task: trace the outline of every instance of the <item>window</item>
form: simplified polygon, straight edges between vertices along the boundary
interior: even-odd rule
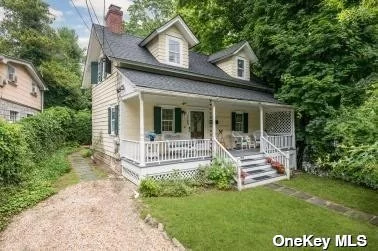
[[[10,121],[14,123],[15,122],[18,120],[18,112],[16,111],[10,111]]]
[[[240,78],[245,78],[245,60],[240,58],[238,58],[237,61],[237,76]]]
[[[31,94],[36,96],[37,94],[37,87],[36,83],[33,82],[32,85],[32,90]]]
[[[12,66],[8,64],[8,79],[11,81],[15,81],[15,67]]]
[[[162,127],[161,127],[163,132],[173,132],[174,130],[174,109],[168,109],[162,108]]]
[[[235,114],[235,131],[239,131],[242,132],[243,130],[243,113],[239,113],[241,112]]]
[[[115,107],[111,107],[111,134],[115,134],[116,120],[116,111]]]
[[[180,40],[172,37],[168,37],[168,62],[171,63],[176,64],[180,64]]]

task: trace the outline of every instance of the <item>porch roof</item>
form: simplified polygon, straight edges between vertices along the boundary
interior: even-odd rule
[[[170,76],[124,68],[118,68],[120,72],[124,75],[134,84],[139,87],[149,88],[153,89],[171,91],[193,94],[205,95],[209,96],[242,100],[263,102],[279,104],[283,104],[283,103],[275,99],[273,95],[269,93],[266,93],[253,90],[217,84],[194,80],[171,76]]]

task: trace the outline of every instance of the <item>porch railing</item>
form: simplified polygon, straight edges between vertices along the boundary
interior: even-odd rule
[[[239,160],[237,159],[221,144],[219,142],[217,139],[213,139],[213,157],[218,157],[227,161],[234,166],[236,170],[235,170],[237,177],[236,176],[237,185],[239,192],[242,188],[241,179],[241,169],[240,171],[241,164]]]
[[[188,140],[176,140],[154,141],[145,141],[144,144],[145,153],[144,162],[145,164],[152,163],[159,163],[173,161],[182,161],[191,159],[204,158],[211,157],[210,139],[192,139]],[[125,140],[121,140],[121,150],[120,148],[121,157],[123,157],[139,164],[142,162],[142,157],[140,153],[140,141],[127,140],[123,139]]]
[[[262,151],[266,156],[279,163],[284,165],[285,171],[286,174],[288,179],[290,178],[290,159],[288,155],[284,153],[277,147],[271,142],[267,139],[265,137],[261,136],[261,146]]]
[[[125,140],[121,140],[120,150],[121,156],[122,157],[124,157],[134,162],[140,163],[140,143],[139,141],[127,140],[123,139]]]
[[[286,134],[288,135],[270,135],[266,136],[266,139],[272,143],[275,146],[280,149],[287,148],[287,149],[292,148],[294,148],[293,143],[293,135],[292,135]]]

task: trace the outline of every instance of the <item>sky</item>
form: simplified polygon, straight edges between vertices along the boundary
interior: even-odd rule
[[[68,27],[75,30],[79,38],[79,44],[82,48],[86,49],[88,44],[90,32],[87,26],[90,28],[91,26],[91,20],[89,16],[88,11],[86,4],[86,0],[72,0],[73,4],[70,0],[44,0],[50,5],[49,9],[55,20],[53,24],[54,28],[64,27]],[[127,19],[127,15],[126,11],[128,7],[132,4],[132,0],[105,0],[105,13],[106,13],[110,4],[113,4],[121,7],[124,14],[124,19]],[[102,25],[104,13],[104,0],[89,0],[88,3],[91,9],[90,1],[91,2],[98,18]],[[98,23],[98,22],[92,13],[93,22]],[[77,11],[83,16],[84,22],[80,17]],[[0,9],[0,20],[2,15]],[[77,10],[74,8],[74,4],[77,8]],[[86,24],[85,26],[84,21]]]

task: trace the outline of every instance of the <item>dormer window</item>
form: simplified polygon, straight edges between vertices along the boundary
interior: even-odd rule
[[[180,39],[168,36],[167,38],[168,42],[168,63],[173,64],[177,64],[179,65],[181,61],[180,58]]]
[[[245,59],[241,58],[237,58],[237,76],[240,78],[245,78]]]

